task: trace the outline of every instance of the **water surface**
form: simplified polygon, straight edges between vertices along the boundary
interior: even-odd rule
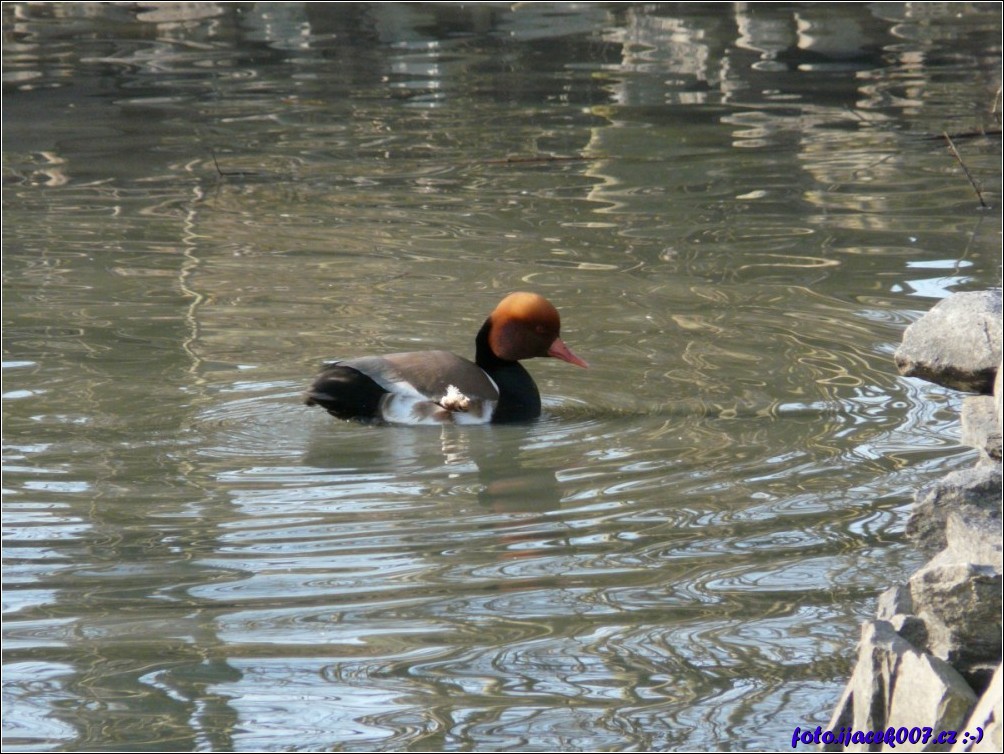
[[[914,490],[975,456],[957,445],[959,395],[896,376],[891,357],[905,327],[945,294],[997,284],[1000,258],[1000,153],[991,106],[1000,82],[1000,5],[995,3],[551,5],[119,4],[4,4],[4,750],[526,750],[777,749],[789,746],[793,727],[825,724],[852,664],[860,621],[874,613],[874,597],[920,563],[901,535]],[[376,427],[340,422],[300,404],[299,393],[325,358],[439,347],[470,355],[480,322],[507,291],[544,292],[563,312],[563,339],[593,366],[587,371],[547,359],[528,362],[546,400],[539,422],[497,427]],[[984,209],[939,137],[949,131],[993,208]]]

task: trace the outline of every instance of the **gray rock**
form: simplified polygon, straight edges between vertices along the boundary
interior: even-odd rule
[[[964,510],[967,506],[1001,512],[1001,466],[997,464],[980,464],[973,468],[953,472],[917,493],[916,503],[906,524],[906,534],[922,552],[933,556],[947,545],[945,530],[948,513],[953,510]]]
[[[1002,438],[996,411],[996,400],[993,396],[969,396],[963,400],[962,411],[962,428],[961,443],[966,446],[975,448],[981,451],[987,459],[1001,461]]]
[[[900,614],[913,614],[912,596],[908,587],[904,585],[897,585],[880,594],[877,601],[877,616],[879,620],[891,621],[894,616]]]
[[[928,634],[926,625],[922,620],[913,614],[914,610],[912,596],[908,585],[898,585],[885,591],[879,596],[877,606],[877,618],[890,623],[899,636],[917,648],[927,646]]]
[[[995,379],[994,388],[994,393],[996,404],[996,410],[998,425],[998,432],[1004,435],[1004,361],[999,364]]]
[[[976,695],[954,669],[942,660],[920,652],[897,634],[887,621],[864,623],[856,667],[827,729],[838,733],[843,727],[862,732],[902,727],[929,726],[936,730],[960,730],[977,701]],[[866,751],[880,748],[863,743],[844,746],[837,744],[823,745],[824,750]],[[895,751],[925,750],[919,745],[914,747],[896,744]]]
[[[1004,570],[1004,537],[1002,535],[1002,517],[1000,508],[979,508],[972,506],[965,507],[949,512],[946,521],[946,531],[947,549],[953,554],[954,560],[992,566],[998,571]]]
[[[952,668],[936,658],[926,654],[912,651],[903,653],[899,659],[899,665],[894,668],[886,727],[898,730],[902,728],[911,729],[916,726],[918,720],[930,720],[933,731],[959,730],[978,700],[964,680]],[[935,750],[941,747],[919,743],[915,745],[909,744],[883,745],[882,751],[918,751]]]
[[[952,748],[951,752],[999,752],[1004,750],[1004,683],[1001,666],[998,665],[988,688],[982,695],[960,735],[957,744]],[[983,729],[983,739],[978,743],[974,743],[978,728]]]
[[[956,293],[941,301],[905,331],[902,344],[895,353],[895,361],[901,374],[922,379],[958,390],[990,394],[1001,359],[1004,322],[1000,290]]]
[[[949,662],[976,691],[984,688],[1001,658],[1001,630],[1002,540],[999,511],[971,510],[950,512],[947,523],[948,547],[910,577],[908,584],[891,588],[878,597],[877,618],[890,623],[899,636],[917,648]]]
[[[1002,572],[993,566],[975,564],[958,559],[952,551],[945,550],[911,576],[908,582],[914,613],[925,624],[928,639],[920,648],[949,663],[975,688],[982,690],[990,680],[989,675],[1000,661],[1002,648]]]
[[[915,615],[909,614],[899,614],[893,616],[889,621],[898,635],[915,647],[926,647],[930,640],[927,625],[924,620]]]

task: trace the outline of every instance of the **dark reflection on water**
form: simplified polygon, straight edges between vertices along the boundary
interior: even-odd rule
[[[4,4],[4,602],[5,750],[775,749],[788,745],[793,727],[824,724],[849,667],[860,619],[872,612],[874,595],[907,573],[917,557],[898,543],[908,502],[923,481],[970,459],[956,444],[956,399],[933,387],[894,377],[891,356],[903,329],[938,297],[998,281],[1000,212],[978,210],[970,187],[935,136],[953,131],[992,204],[999,205],[999,137],[978,137],[999,82],[1000,6],[987,4],[748,5],[43,4]],[[500,427],[386,428],[336,422],[299,404],[299,392],[324,358],[442,346],[470,356],[477,327],[505,291],[542,290],[562,308],[565,340],[594,365],[588,372],[545,360],[528,363],[545,396],[545,416],[533,424]]]

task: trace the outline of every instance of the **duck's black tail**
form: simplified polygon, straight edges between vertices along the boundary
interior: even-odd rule
[[[319,405],[333,416],[342,419],[379,419],[380,400],[387,392],[368,376],[353,368],[338,364],[334,364],[325,369],[304,393],[304,403],[309,406]]]

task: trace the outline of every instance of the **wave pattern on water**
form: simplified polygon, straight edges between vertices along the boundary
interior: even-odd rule
[[[1000,217],[975,210],[971,189],[929,135],[973,128],[998,85],[1000,17],[983,6],[915,5],[907,18],[895,4],[757,7],[696,4],[483,6],[370,4],[164,5],[5,3],[4,388],[4,750],[606,750],[777,749],[795,725],[824,725],[849,668],[858,622],[918,558],[899,543],[914,489],[972,456],[957,445],[956,399],[945,390],[895,376],[892,355],[904,329],[946,292],[999,282]],[[527,363],[545,398],[541,420],[518,426],[419,428],[346,424],[300,404],[300,392],[324,359],[436,347],[471,356],[475,332],[504,293],[526,287],[547,294],[561,309],[563,338],[593,366],[581,371],[545,358]],[[999,204],[999,143],[974,137],[963,147],[992,204]]]

